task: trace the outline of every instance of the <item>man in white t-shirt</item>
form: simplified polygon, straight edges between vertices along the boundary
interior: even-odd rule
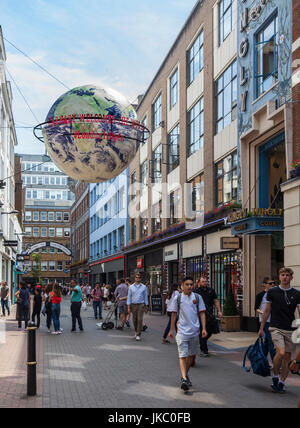
[[[170,309],[172,312],[171,326],[169,336],[172,340],[174,338],[173,334],[175,327],[176,319],[178,315],[179,320],[177,325],[178,329],[176,337],[177,346],[178,346],[180,369],[182,377],[181,382],[181,390],[188,391],[192,384],[188,376],[188,373],[194,357],[197,353],[199,345],[200,322],[199,318],[201,319],[202,329],[202,336],[204,339],[207,335],[206,326],[206,318],[205,314],[206,308],[202,297],[192,292],[194,285],[192,277],[184,277],[182,285],[182,293],[173,301],[173,305]]]

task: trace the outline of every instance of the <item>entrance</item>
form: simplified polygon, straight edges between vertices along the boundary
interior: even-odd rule
[[[217,295],[220,302],[222,308],[223,308],[227,293],[231,286],[233,291],[236,302],[238,300],[237,285],[237,280],[238,258],[236,252],[230,252],[217,254],[211,256],[211,286],[215,291]]]

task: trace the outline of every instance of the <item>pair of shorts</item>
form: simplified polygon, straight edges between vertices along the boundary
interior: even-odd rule
[[[292,335],[293,331],[282,330],[274,328],[270,327],[272,328],[269,328],[275,348],[285,348],[286,353],[292,353],[296,350],[296,346],[297,345],[292,342]]]
[[[118,308],[120,316],[122,314],[123,314],[127,315],[128,313],[128,309],[127,305],[120,305]]]
[[[199,336],[192,337],[187,339],[183,338],[180,334],[177,334],[176,337],[177,346],[178,348],[179,358],[187,358],[188,356],[192,356],[197,355],[197,354],[199,347]]]

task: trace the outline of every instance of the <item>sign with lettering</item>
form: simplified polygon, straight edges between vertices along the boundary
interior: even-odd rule
[[[226,249],[240,249],[241,247],[241,242],[239,237],[222,237],[221,240],[221,249],[225,250]]]
[[[141,258],[137,258],[137,269],[143,269],[144,265],[144,259],[142,256]]]
[[[232,223],[231,226],[231,231],[232,235],[253,234],[269,234],[274,232],[283,231],[284,225],[283,217],[279,217],[272,216],[268,217],[257,217],[253,216],[251,217],[245,218]]]

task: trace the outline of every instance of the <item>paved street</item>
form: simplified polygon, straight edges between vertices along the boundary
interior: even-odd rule
[[[7,324],[7,343],[0,345],[0,353],[5,356],[0,360],[0,407],[49,407],[53,408],[76,407],[150,408],[227,407],[295,407],[300,393],[300,379],[296,376],[291,377],[288,382],[289,393],[283,397],[269,392],[270,379],[264,379],[244,372],[241,367],[243,352],[224,349],[213,345],[211,349],[215,355],[208,359],[197,359],[197,364],[190,374],[195,388],[185,396],[178,387],[180,378],[178,369],[177,350],[175,345],[161,345],[160,338],[168,318],[157,315],[147,316],[149,331],[144,334],[139,344],[133,338],[133,329],[127,329],[121,332],[115,330],[103,331],[96,328],[91,307],[83,314],[85,333],[70,333],[71,321],[69,310],[69,302],[65,300],[61,319],[64,332],[61,336],[48,335],[42,319],[43,328],[38,333],[38,398],[26,400],[26,374],[25,369],[26,351],[25,334],[16,331],[16,324],[12,319]]]

